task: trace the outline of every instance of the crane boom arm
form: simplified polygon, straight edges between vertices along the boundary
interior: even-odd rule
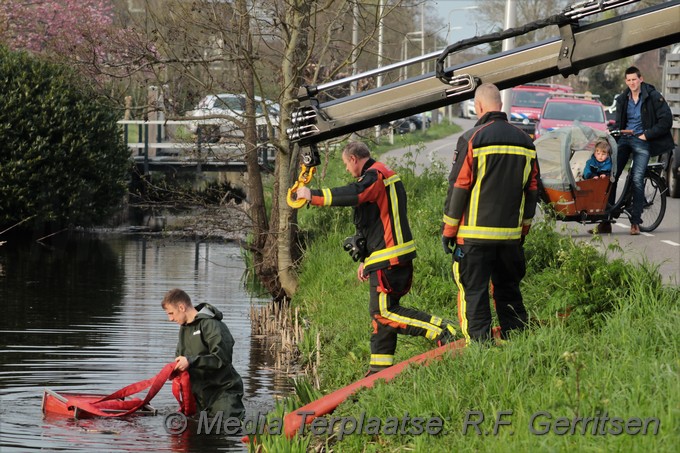
[[[417,113],[459,102],[472,97],[478,83],[493,83],[502,89],[560,74],[566,76],[593,66],[680,42],[680,0],[672,0],[658,5],[616,17],[580,26],[574,17],[563,16],[563,23],[558,23],[560,36],[447,68],[443,78],[433,72],[321,104],[315,99],[320,87],[301,87],[298,97],[300,104],[291,117],[292,127],[287,131],[289,138],[303,147],[315,147],[316,143]],[[602,0],[582,3],[589,5],[603,4]],[[309,166],[316,162],[305,162]]]

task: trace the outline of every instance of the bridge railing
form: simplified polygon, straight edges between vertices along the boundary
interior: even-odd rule
[[[202,137],[200,127],[196,134],[190,132],[191,120],[122,120],[117,123],[122,126],[122,132],[124,140],[131,152],[131,157],[146,175],[151,169],[179,167],[194,168],[198,171],[242,171],[245,167],[245,146],[242,140],[235,139],[227,140],[223,138]],[[276,156],[276,148],[268,143],[259,146],[258,153],[260,165],[266,168],[273,168]]]

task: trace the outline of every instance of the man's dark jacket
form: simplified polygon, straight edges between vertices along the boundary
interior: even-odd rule
[[[670,131],[672,126],[673,119],[671,109],[661,94],[656,90],[654,86],[643,82],[640,89],[641,117],[645,137],[650,145],[650,155],[655,156],[672,150],[674,146],[673,139]],[[616,99],[616,122],[615,127],[618,129],[626,129],[627,123],[627,105],[630,94],[630,89],[626,88]]]
[[[199,410],[207,410],[212,416],[219,411],[223,411],[225,417],[240,416],[244,411],[241,399],[243,394],[243,381],[232,365],[232,359],[234,340],[227,326],[222,322],[223,316],[219,310],[210,304],[205,303],[195,306],[198,313],[194,320],[180,327],[176,356],[186,356],[189,362],[188,372],[190,376],[192,393],[194,394]]]

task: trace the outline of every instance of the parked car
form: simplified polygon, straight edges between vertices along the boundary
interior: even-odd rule
[[[431,118],[427,115],[423,113],[419,113],[391,122],[391,127],[393,127],[395,132],[399,134],[403,134],[413,132],[417,130],[423,130],[430,127],[431,123]]]
[[[461,118],[472,119],[477,117],[476,112],[474,106],[474,99],[469,99],[460,103],[460,111],[459,115]]]
[[[597,95],[585,94],[561,93],[553,95],[546,101],[536,128],[535,139],[550,131],[563,127],[571,126],[577,121],[586,126],[599,130],[607,131],[609,122],[606,117],[604,108]]]
[[[239,123],[245,123],[245,111],[246,97],[242,94],[226,94],[206,95],[198,104],[194,110],[186,112],[187,116],[202,118],[190,123],[189,128],[191,132],[198,135],[200,140],[204,142],[210,142],[225,141],[231,139],[242,139],[244,134]],[[268,121],[275,127],[279,122],[279,106],[272,101],[264,99],[259,96],[255,96],[256,108],[255,112],[258,135],[258,139],[263,142],[268,141]]]

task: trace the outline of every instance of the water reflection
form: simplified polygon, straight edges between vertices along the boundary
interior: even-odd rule
[[[169,436],[163,427],[163,416],[139,417],[123,420],[104,419],[82,420],[43,418],[40,409],[43,387],[70,392],[109,393],[125,385],[151,377],[174,358],[178,326],[167,321],[159,302],[168,289],[178,286],[188,292],[195,303],[208,302],[220,308],[237,343],[233,358],[235,367],[243,377],[246,394],[244,400],[248,413],[265,412],[273,408],[275,396],[289,392],[289,380],[274,373],[268,365],[271,361],[261,343],[251,338],[248,316],[251,304],[265,304],[266,299],[254,299],[244,291],[240,282],[244,267],[240,249],[232,244],[199,243],[117,236],[98,238],[82,236],[55,243],[50,247],[33,244],[26,246],[7,244],[0,248],[0,298],[4,306],[4,315],[0,320],[0,387],[2,432],[0,436],[0,450],[55,449],[74,451],[245,451],[238,439],[226,439],[220,436],[195,436],[190,428],[184,436]],[[151,403],[166,413],[177,407],[168,383]]]

